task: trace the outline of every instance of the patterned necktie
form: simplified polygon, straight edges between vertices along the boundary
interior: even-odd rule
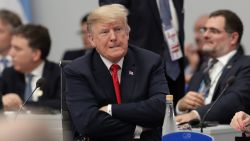
[[[207,97],[209,93],[210,88],[212,84],[211,85],[211,80],[209,74],[209,72],[218,61],[217,59],[214,59],[210,61],[209,60],[208,64],[203,71],[203,80],[200,85],[199,92],[201,92],[205,94],[205,97]]]
[[[159,0],[159,7],[160,15],[162,22],[163,26],[163,30],[166,30],[172,27],[171,20],[172,20],[170,8],[169,4],[169,0]],[[180,68],[177,60],[173,61],[171,58],[170,53],[168,48],[166,48],[164,52],[165,56],[166,66],[166,70],[167,74],[171,79],[175,81],[179,75],[180,73]]]
[[[118,76],[118,70],[120,69],[119,65],[115,64],[113,64],[110,68],[112,74],[112,78],[115,91],[116,99],[118,104],[121,104],[121,101],[120,88]]]
[[[32,92],[32,80],[34,75],[29,73],[30,74],[26,74],[26,78],[27,80],[25,90],[24,100],[26,100],[28,99]],[[30,99],[27,101],[32,101],[32,99]]]
[[[219,61],[216,59],[214,59],[210,61],[207,66],[203,71],[204,77],[204,82],[206,87],[210,87],[211,83],[210,85],[211,81],[209,74],[209,69],[210,71],[212,67],[213,69],[214,64],[215,64]]]

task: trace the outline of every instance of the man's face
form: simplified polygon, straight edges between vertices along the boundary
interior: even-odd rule
[[[92,31],[90,34],[90,41],[93,47],[94,46],[96,48],[97,52],[107,59],[114,63],[117,63],[122,57],[126,55],[128,48],[128,44],[129,34],[128,27],[123,22],[119,21],[113,21],[115,22],[105,23],[97,23],[92,26]]]
[[[231,33],[226,32],[225,29],[225,21],[224,17],[220,16],[216,16],[218,17],[213,17],[209,18],[205,26],[204,31],[204,39],[205,41],[202,50],[205,54],[206,53],[212,57],[218,57],[222,56],[226,54],[232,50],[232,45],[234,44],[235,46],[235,40],[236,39],[232,38]]]
[[[1,20],[0,21],[0,55],[2,51],[3,52],[9,49],[10,48],[11,34],[11,27],[10,25],[6,23]]]
[[[91,48],[91,44],[88,38],[88,32],[87,27],[87,23],[83,23],[82,25],[81,23],[81,32],[82,42],[84,46],[84,48]]]
[[[34,65],[37,61],[40,56],[38,58],[38,55],[40,51],[33,49],[30,47],[29,46],[28,40],[26,38],[19,36],[13,36],[12,40],[11,41],[11,48],[9,54],[11,55],[12,59],[13,66],[15,69],[16,70],[24,73],[29,72],[33,69]]]

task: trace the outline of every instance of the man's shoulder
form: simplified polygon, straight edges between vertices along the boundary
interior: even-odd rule
[[[145,57],[149,59],[157,58],[161,58],[162,57],[158,54],[148,50],[135,45],[130,44],[129,46],[129,50],[133,53],[136,54],[135,57]]]
[[[83,49],[75,49],[73,50],[66,50],[65,53],[81,53],[86,51]]]
[[[245,65],[250,66],[250,56],[248,55],[241,55],[237,58],[239,59],[236,59],[235,64],[241,65]]]
[[[64,70],[71,70],[76,72],[79,71],[83,71],[89,68],[91,68],[91,64],[94,52],[94,50],[91,51],[82,56],[77,58],[74,60],[73,60],[65,66]]]
[[[65,52],[63,56],[63,60],[72,60],[81,56],[85,54],[86,50],[84,49],[77,49],[75,50],[69,50],[65,51]]]
[[[46,60],[45,63],[45,69],[55,70],[53,69],[58,70],[60,69],[59,64],[60,63],[51,62],[53,61]]]
[[[2,78],[6,78],[10,79],[11,78],[16,78],[14,79],[19,78],[18,76],[24,75],[24,74],[15,70],[13,66],[11,67],[5,68],[2,74]]]

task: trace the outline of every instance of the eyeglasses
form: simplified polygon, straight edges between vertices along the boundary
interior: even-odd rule
[[[203,34],[206,32],[208,32],[214,34],[219,34],[224,32],[230,34],[231,34],[231,33],[224,30],[223,31],[213,27],[209,28],[203,27],[202,29],[201,27],[199,31]]]

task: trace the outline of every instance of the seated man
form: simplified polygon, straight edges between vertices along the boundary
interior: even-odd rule
[[[202,119],[207,111],[218,97],[219,95],[223,94],[215,106],[206,117],[206,121],[217,121],[220,123],[229,124],[231,119],[236,112],[250,107],[250,86],[250,57],[243,55],[242,52],[238,51],[243,32],[243,24],[239,17],[231,11],[227,10],[219,10],[211,13],[204,27],[204,44],[202,48],[203,53],[209,56],[208,64],[195,74],[190,82],[190,90],[177,104],[177,112],[190,112],[185,114],[177,116],[176,120],[179,122],[186,122],[195,119]],[[235,78],[233,83],[228,88],[228,79],[233,77]]]
[[[60,109],[60,70],[58,65],[49,61],[46,59],[49,53],[51,45],[51,41],[50,36],[48,31],[45,27],[38,25],[24,25],[17,28],[13,31],[13,36],[11,42],[11,48],[9,53],[12,58],[13,67],[5,69],[2,76],[2,82],[1,91],[3,95],[2,99],[3,105],[5,110],[18,109],[22,105],[23,101],[27,100],[31,93],[35,89],[36,81],[42,77],[46,79],[46,82],[42,88],[35,92],[29,100],[27,104],[38,106]]]
[[[8,53],[10,49],[10,43],[12,35],[11,33],[13,29],[21,25],[22,25],[22,23],[20,17],[15,13],[11,11],[2,9],[0,11],[0,47],[0,78],[3,71],[6,67],[10,67],[11,65],[11,58],[8,54]]]
[[[161,141],[161,127],[163,122],[165,110],[165,96],[168,92],[168,87],[164,72],[164,66],[161,57],[154,53],[128,44],[129,34],[130,29],[127,23],[128,10],[123,6],[118,4],[113,4],[100,7],[91,12],[88,18],[88,22],[89,39],[92,45],[95,49],[89,53],[75,60],[64,68],[64,73],[66,77],[66,100],[73,123],[78,133],[84,136],[89,137],[91,141],[99,140],[116,141],[130,141],[140,138],[141,141]]]

